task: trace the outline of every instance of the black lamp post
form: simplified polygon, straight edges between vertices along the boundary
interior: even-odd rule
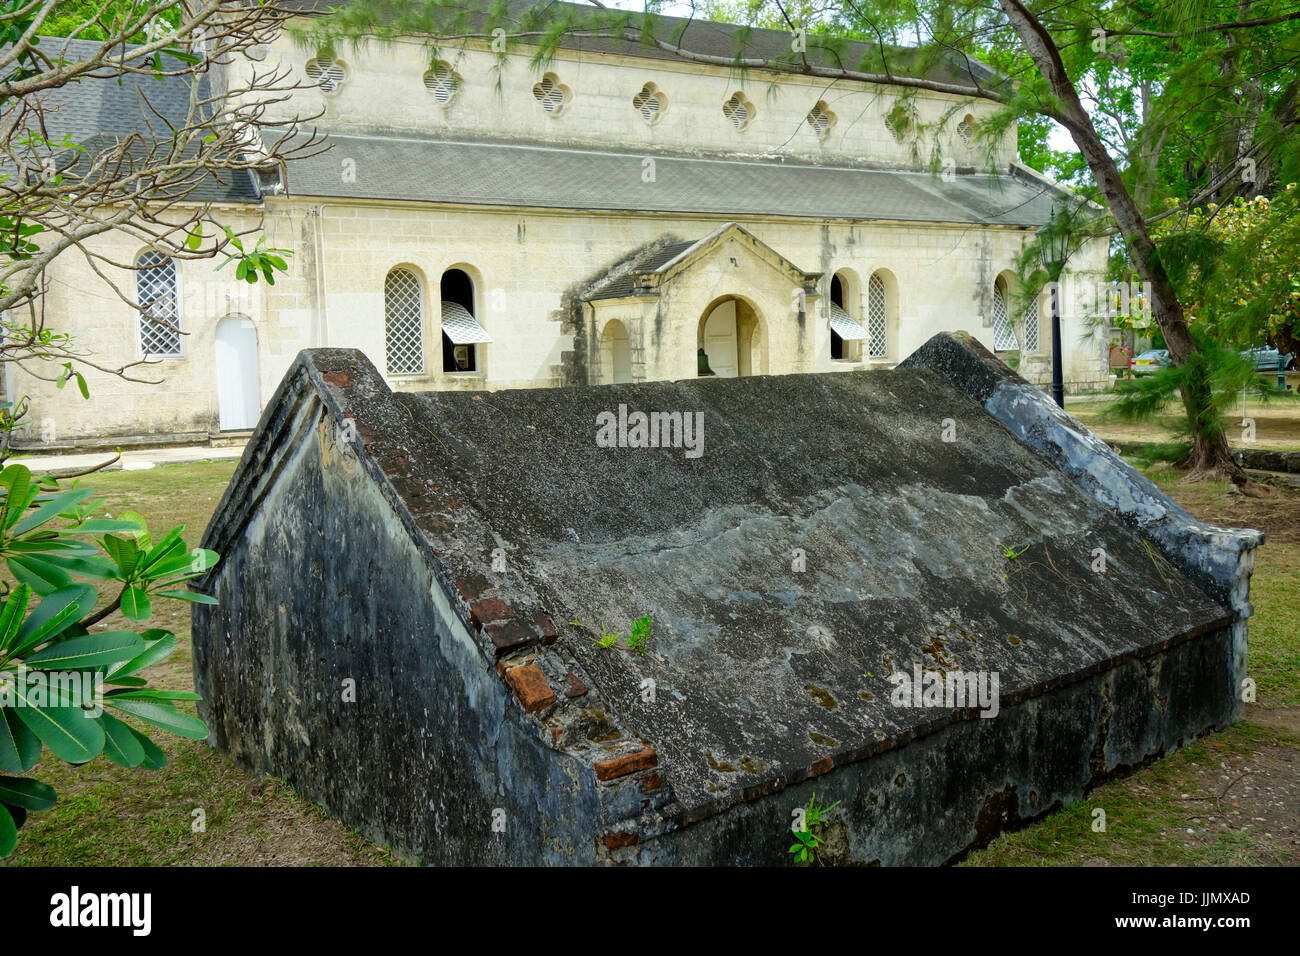
[[[1051,305],[1052,365],[1052,397],[1059,407],[1064,408],[1064,398],[1060,314],[1060,289],[1059,280],[1068,256],[1068,233],[1066,229],[1066,219],[1058,205],[1054,202],[1051,218],[1037,233],[1042,261],[1052,286]]]

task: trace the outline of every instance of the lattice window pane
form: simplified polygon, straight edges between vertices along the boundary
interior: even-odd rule
[[[993,304],[993,322],[995,351],[1010,351],[1018,348],[1018,342],[1010,318],[1007,306],[1005,292],[1000,284],[995,284]]]
[[[141,353],[147,356],[181,356],[180,314],[176,267],[173,260],[155,251],[149,251],[138,257],[136,277],[137,301],[141,307],[139,329]]]
[[[537,83],[533,87],[533,94],[544,110],[549,113],[556,113],[565,105],[567,98],[566,87],[558,81],[556,77],[548,73]]]
[[[633,106],[640,114],[643,120],[649,124],[653,124],[661,116],[664,105],[664,98],[654,83],[647,83],[633,99]]]
[[[308,61],[305,66],[305,71],[309,78],[318,84],[324,94],[331,94],[337,90],[346,79],[346,73],[342,66],[327,56],[322,55]]]
[[[1035,296],[1030,300],[1022,317],[1023,350],[1028,353],[1037,353],[1039,349],[1039,337],[1040,315],[1039,297]]]
[[[744,130],[753,117],[755,112],[753,106],[742,93],[737,92],[724,103],[723,108],[724,115],[737,130]]]
[[[461,83],[460,77],[456,74],[449,64],[443,61],[438,61],[431,70],[424,75],[424,84],[440,105],[445,106],[451,102],[459,91]]]
[[[389,374],[422,374],[424,370],[424,347],[422,293],[420,281],[414,273],[404,269],[396,269],[389,273],[385,283],[385,320],[387,368]]]
[[[868,285],[868,320],[867,329],[870,335],[869,354],[870,358],[884,358],[888,356],[888,306],[886,286],[882,277],[877,273],[871,276]]]
[[[825,102],[819,101],[807,115],[806,120],[819,139],[825,139],[835,122],[835,116],[826,106]]]
[[[969,114],[957,124],[957,131],[967,148],[972,148],[975,146],[977,130],[975,122]]]

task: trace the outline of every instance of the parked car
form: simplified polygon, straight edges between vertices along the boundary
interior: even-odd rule
[[[1171,364],[1170,354],[1168,349],[1151,349],[1140,354],[1133,360],[1131,370],[1132,374],[1152,374]]]
[[[1266,346],[1247,349],[1241,352],[1242,356],[1252,360],[1256,371],[1277,371],[1280,354],[1278,349]],[[1295,356],[1287,355],[1285,367],[1288,371],[1296,368]]]

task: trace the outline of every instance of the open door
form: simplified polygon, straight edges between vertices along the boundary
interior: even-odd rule
[[[221,320],[216,329],[216,356],[220,431],[251,430],[257,423],[261,411],[256,329],[252,321],[243,316],[233,315]]]
[[[737,377],[739,373],[739,359],[737,333],[736,304],[734,300],[728,300],[717,305],[710,313],[706,321],[704,331],[704,346],[711,370],[719,377]]]

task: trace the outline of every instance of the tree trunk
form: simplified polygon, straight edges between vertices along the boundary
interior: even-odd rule
[[[1195,348],[1180,300],[1162,264],[1138,206],[1125,185],[1119,171],[1097,133],[1068,74],[1052,36],[1020,0],[999,0],[1000,5],[1061,107],[1062,119],[1089,167],[1127,245],[1138,274],[1150,286],[1152,311],[1175,364],[1184,365]],[[1182,398],[1195,440],[1189,463],[1194,478],[1224,478],[1243,484],[1247,476],[1232,458],[1225,435],[1206,436],[1200,421],[1213,408],[1211,386],[1203,374],[1195,376],[1182,391]]]

